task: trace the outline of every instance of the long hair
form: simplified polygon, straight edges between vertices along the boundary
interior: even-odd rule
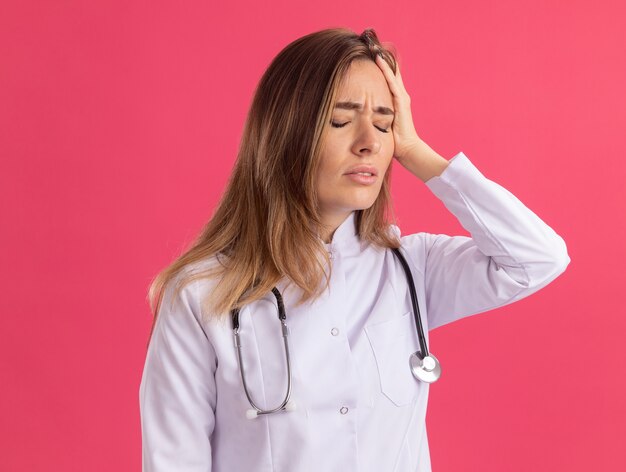
[[[328,254],[319,235],[323,225],[318,211],[315,176],[319,164],[321,148],[332,112],[338,88],[354,60],[374,60],[379,51],[395,73],[396,55],[381,44],[374,30],[366,29],[360,36],[347,28],[331,28],[308,34],[287,45],[273,60],[258,83],[246,120],[234,168],[215,212],[191,246],[155,277],[149,286],[148,300],[154,316],[153,329],[166,286],[176,278],[175,294],[189,282],[204,278],[218,280],[207,299],[202,301],[204,319],[225,317],[231,310],[263,297],[284,277],[303,291],[299,303],[318,297],[328,286],[331,277],[324,268],[330,267]],[[391,164],[384,177],[380,192],[372,207],[356,211],[356,230],[359,238],[385,248],[399,247],[399,240],[388,228],[395,221],[390,194]],[[215,262],[203,270],[189,271],[185,269],[207,260]]]

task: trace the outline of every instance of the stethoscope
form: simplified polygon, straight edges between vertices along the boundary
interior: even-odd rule
[[[239,331],[239,307],[231,310],[231,318],[235,344],[237,350],[240,372],[244,390],[252,409],[246,411],[247,419],[253,419],[261,415],[274,413],[280,411],[292,411],[296,409],[295,402],[290,399],[292,378],[288,338],[289,329],[286,323],[286,316],[282,296],[275,286],[272,291],[277,301],[278,315],[281,325],[286,357],[288,377],[287,390],[285,397],[281,404],[275,408],[267,410],[262,409],[257,406],[250,395],[245,378],[241,350],[241,345]],[[405,272],[409,286],[414,317],[420,346],[420,350],[410,355],[409,363],[412,374],[417,379],[427,383],[432,383],[439,379],[441,372],[440,364],[437,358],[429,352],[422,325],[417,296],[411,271],[405,258],[397,248],[392,248],[393,253],[398,257]]]

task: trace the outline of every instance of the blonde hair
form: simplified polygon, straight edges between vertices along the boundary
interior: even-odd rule
[[[263,75],[256,89],[246,120],[234,168],[215,212],[191,246],[153,279],[149,288],[148,299],[153,315],[153,330],[166,286],[176,278],[175,295],[187,284],[198,279],[217,279],[217,283],[203,302],[203,312],[219,318],[226,316],[232,309],[262,298],[284,277],[303,290],[299,303],[318,297],[328,286],[330,278],[324,268],[330,266],[328,255],[318,235],[323,227],[318,211],[315,177],[319,163],[321,147],[330,120],[339,85],[354,60],[374,60],[379,51],[395,73],[396,69],[396,55],[381,45],[374,30],[368,28],[360,35],[346,28],[331,28],[309,34],[290,43],[276,56]],[[360,238],[383,248],[399,247],[399,240],[388,228],[395,220],[391,203],[390,186],[391,164],[384,177],[380,193],[371,208],[356,211],[356,230]],[[218,261],[207,269],[193,272],[185,270],[199,262],[213,259]],[[326,285],[320,285],[325,275]]]

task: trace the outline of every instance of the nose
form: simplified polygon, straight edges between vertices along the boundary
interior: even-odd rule
[[[377,154],[381,148],[381,140],[379,135],[381,132],[376,129],[371,123],[365,123],[360,125],[352,147],[353,153],[357,155],[366,155]]]

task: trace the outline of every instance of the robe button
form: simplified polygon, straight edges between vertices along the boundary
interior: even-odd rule
[[[348,408],[347,407],[343,407],[340,409],[340,413],[343,415],[344,415],[348,412]]]
[[[332,328],[331,333],[333,336],[337,336],[339,333],[339,329],[337,328]]]

